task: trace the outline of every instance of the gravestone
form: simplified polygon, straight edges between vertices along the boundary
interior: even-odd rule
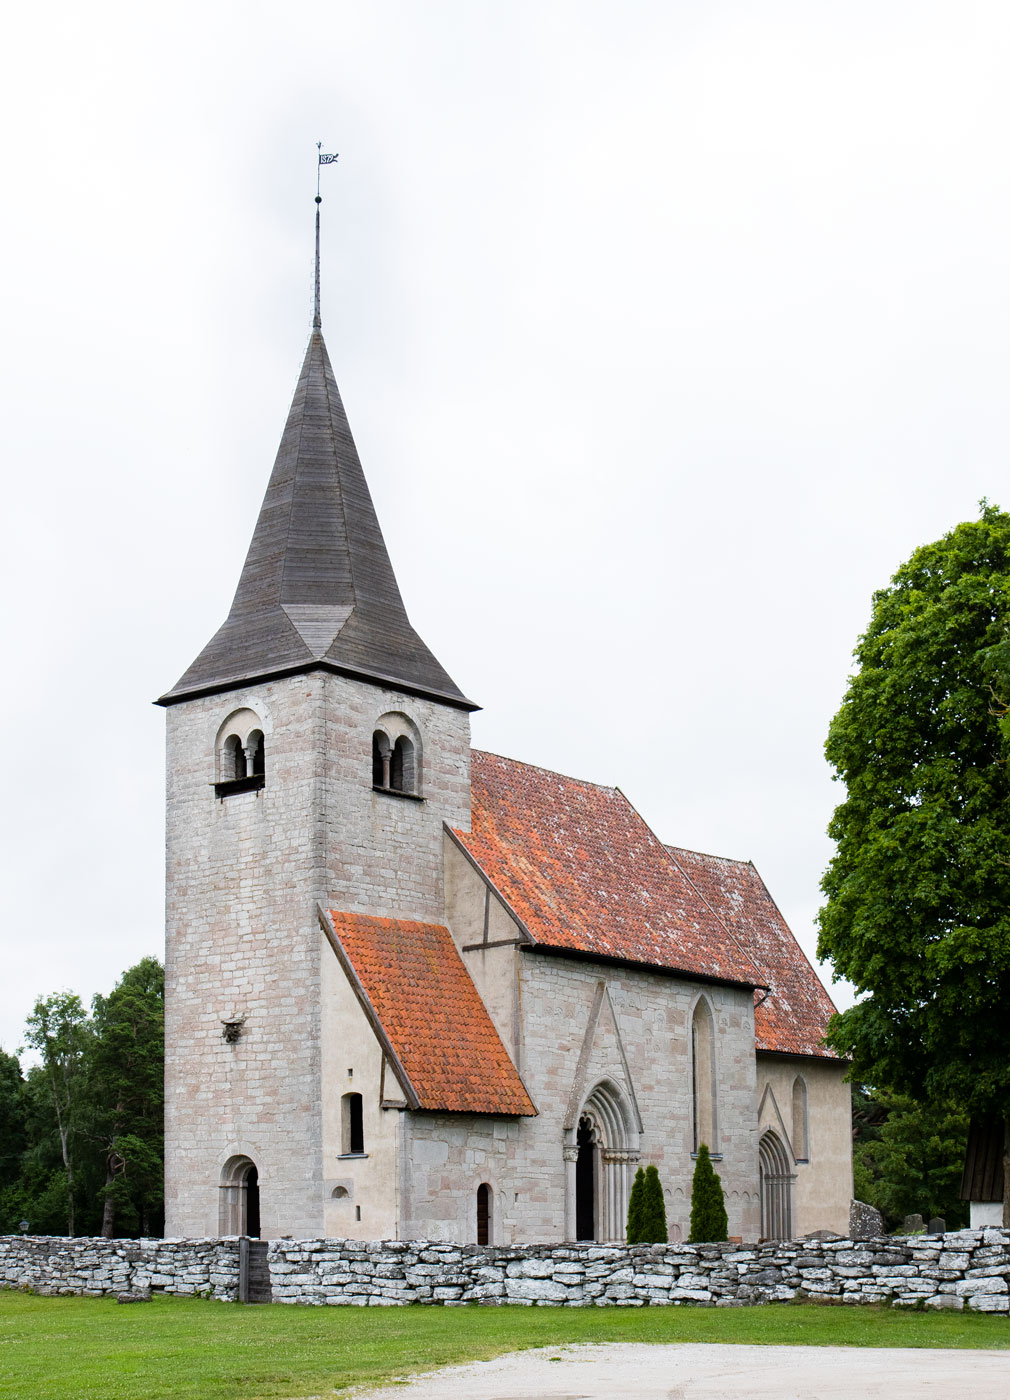
[[[940,1217],[931,1217],[928,1223],[927,1232],[932,1235],[935,1234],[942,1234],[946,1233],[947,1228],[945,1220]]]
[[[902,1233],[906,1235],[924,1232],[924,1221],[921,1214],[915,1213],[905,1217],[902,1229]]]
[[[884,1228],[882,1215],[875,1207],[859,1201],[853,1200],[850,1205],[849,1226],[849,1238],[854,1239],[872,1239],[884,1235]]]

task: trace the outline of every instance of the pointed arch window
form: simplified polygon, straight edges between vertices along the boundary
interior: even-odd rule
[[[794,1081],[792,1092],[792,1138],[793,1154],[796,1160],[806,1162],[810,1158],[807,1089],[805,1079],[799,1074]]]
[[[697,1152],[702,1143],[709,1147],[710,1153],[718,1154],[718,1136],[715,1053],[715,1027],[711,1008],[706,997],[702,996],[697,1002],[692,1018],[691,1044],[693,1127],[693,1151]]]

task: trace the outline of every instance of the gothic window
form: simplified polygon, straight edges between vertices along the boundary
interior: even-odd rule
[[[714,1021],[710,1005],[705,997],[700,997],[696,1005],[692,1019],[691,1047],[692,1056],[693,1146],[696,1153],[703,1142],[713,1154],[718,1151],[717,1134]]]
[[[807,1088],[803,1076],[797,1076],[794,1082],[792,1092],[792,1137],[793,1155],[797,1161],[809,1161]]]
[[[361,1093],[348,1093],[343,1096],[341,1103],[342,1156],[364,1155],[363,1118],[363,1108]]]
[[[492,1244],[492,1194],[491,1187],[486,1183],[482,1183],[477,1190],[476,1203],[477,1225],[477,1245],[486,1245]]]
[[[261,721],[252,709],[242,709],[230,715],[218,731],[215,791],[220,799],[233,794],[260,790],[265,784],[265,739]]]

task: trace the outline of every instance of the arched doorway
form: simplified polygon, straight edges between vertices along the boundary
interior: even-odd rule
[[[770,1129],[761,1135],[759,1146],[759,1168],[761,1211],[761,1237],[767,1239],[790,1239],[792,1235],[792,1190],[795,1177],[791,1172],[789,1159],[782,1141],[774,1131]]]
[[[639,1160],[639,1124],[636,1110],[625,1091],[611,1079],[598,1082],[585,1099],[574,1121],[567,1127],[563,1154],[566,1165],[566,1239],[623,1242],[626,1236],[627,1214],[630,1181],[629,1172]]]
[[[579,1122],[576,1141],[578,1150],[575,1167],[575,1196],[576,1240],[596,1240],[596,1177],[597,1139],[592,1119],[584,1115]]]
[[[258,1239],[261,1233],[260,1212],[260,1196],[258,1170],[254,1162],[247,1156],[242,1155],[229,1158],[222,1170],[220,1186],[219,1231],[221,1235],[246,1235]]]

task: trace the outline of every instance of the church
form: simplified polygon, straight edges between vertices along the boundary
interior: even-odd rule
[[[689,1237],[691,1178],[699,1146],[707,1143],[724,1187],[730,1234],[748,1240],[796,1236],[820,1228],[846,1233],[853,1180],[847,1067],[822,1044],[832,1004],[753,865],[664,844],[619,790],[470,748],[470,701],[410,626],[323,339],[318,308],[318,216],[316,314],[286,425],[230,612],[220,629],[161,701],[167,720],[166,1096],[166,1234],[419,1239],[494,1244],[624,1240],[630,1186],[639,1163],[658,1166],[672,1241]]]

